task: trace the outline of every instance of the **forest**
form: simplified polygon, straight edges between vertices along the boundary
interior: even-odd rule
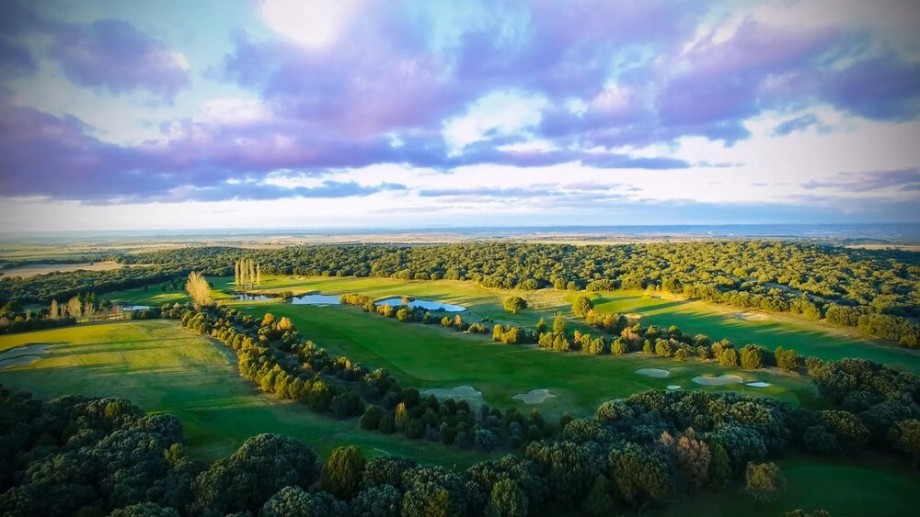
[[[186,248],[115,256],[123,264],[144,265],[107,272],[54,273],[25,279],[5,277],[0,281],[0,303],[44,303],[91,291],[100,294],[120,289],[180,282],[194,268],[207,275],[228,276],[238,270],[238,259],[255,260],[261,267],[260,274],[388,277],[422,280],[470,280],[486,287],[513,288],[528,290],[546,288],[593,291],[657,289],[720,304],[796,314],[808,320],[824,319],[830,324],[860,328],[866,334],[913,348],[920,346],[920,259],[908,252],[862,250],[780,241],[714,241],[612,245],[567,245],[504,243],[470,243],[414,246],[356,245],[295,246],[278,249],[245,250],[231,247]]]
[[[40,401],[23,392],[0,388],[0,513],[16,515],[352,515],[524,515],[571,512],[599,515],[664,507],[706,492],[742,491],[756,501],[769,501],[785,491],[786,480],[774,461],[793,455],[851,459],[867,454],[898,456],[915,467],[920,459],[920,379],[913,374],[866,360],[823,361],[780,348],[771,353],[753,344],[737,349],[729,342],[632,321],[627,315],[595,313],[588,296],[575,296],[571,312],[600,335],[568,331],[563,316],[527,328],[445,316],[406,306],[377,305],[371,297],[349,292],[340,301],[404,323],[433,324],[503,343],[535,343],[537,347],[599,355],[641,353],[682,360],[693,358],[748,370],[771,366],[794,372],[807,371],[822,400],[806,409],[774,398],[715,391],[647,391],[600,404],[593,417],[546,419],[539,410],[523,411],[421,394],[382,369],[329,354],[286,317],[258,316],[212,301],[206,278],[191,264],[215,275],[234,275],[236,285],[255,285],[261,275],[372,275],[424,280],[444,278],[527,289],[549,288],[567,290],[664,289],[694,297],[694,289],[710,285],[725,297],[708,301],[734,304],[760,296],[790,303],[785,309],[808,318],[811,310],[835,324],[874,328],[875,335],[891,331],[888,319],[906,327],[891,340],[915,347],[917,265],[876,254],[792,244],[731,242],[614,247],[483,244],[404,247],[376,246],[327,246],[273,250],[203,248],[136,255],[121,259],[147,265],[103,274],[85,272],[2,280],[7,313],[21,302],[72,297],[71,309],[43,309],[46,325],[76,325],[74,314],[96,309],[101,293],[115,288],[184,284],[197,303],[133,311],[131,318],[169,318],[234,350],[239,375],[263,393],[327,417],[355,421],[361,432],[393,434],[442,446],[504,455],[461,470],[423,465],[399,456],[369,458],[358,447],[342,446],[323,459],[301,441],[271,434],[254,435],[230,456],[205,465],[186,453],[181,423],[169,414],[148,415],[125,399],[70,397]],[[725,273],[740,253],[759,268]],[[820,291],[832,268],[844,288]],[[523,300],[508,299],[504,305],[509,313],[524,310]],[[335,269],[308,269],[323,260]],[[349,265],[366,260],[366,270]],[[885,292],[888,306],[875,302]]]
[[[126,400],[69,396],[44,402],[0,386],[0,513],[18,515],[222,515],[248,512],[253,515],[470,515],[526,515],[534,513],[572,511],[598,515],[668,504],[704,491],[743,490],[757,500],[769,501],[786,487],[782,472],[769,461],[794,451],[830,456],[853,455],[865,449],[896,450],[915,465],[920,455],[920,380],[915,376],[865,361],[846,360],[822,365],[815,378],[821,391],[828,396],[833,409],[806,411],[769,398],[753,398],[733,393],[649,391],[600,405],[594,417],[562,420],[556,437],[527,440],[519,454],[480,462],[463,471],[418,465],[413,460],[394,457],[367,459],[358,447],[339,447],[323,460],[302,442],[267,433],[250,438],[232,455],[206,466],[190,457],[184,449],[181,423],[169,414],[148,415]],[[409,399],[408,412],[431,411],[426,401]],[[500,419],[502,415],[478,415],[477,420]]]

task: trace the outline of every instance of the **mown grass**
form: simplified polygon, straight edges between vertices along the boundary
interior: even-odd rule
[[[450,388],[467,384],[482,392],[487,403],[500,408],[515,406],[527,411],[534,406],[549,415],[557,416],[565,412],[581,415],[591,415],[600,403],[650,389],[664,389],[669,385],[680,385],[687,389],[725,389],[772,396],[798,404],[812,404],[816,395],[812,383],[805,377],[725,369],[715,364],[694,361],[680,362],[637,354],[622,356],[597,356],[573,353],[566,354],[520,345],[503,345],[494,343],[486,336],[460,333],[433,325],[403,323],[364,312],[356,307],[313,307],[278,303],[243,306],[243,310],[258,317],[269,311],[277,317],[288,316],[302,334],[335,355],[343,355],[372,367],[386,368],[405,385],[420,388]],[[724,373],[738,374],[749,381],[762,380],[774,385],[767,388],[755,388],[738,385],[719,387],[703,387],[692,382],[691,377],[708,374],[719,375]],[[556,397],[532,406],[512,399],[513,395],[547,387]],[[653,378],[636,374],[635,370],[646,367],[666,368],[672,373],[666,378]]]
[[[72,394],[126,398],[150,412],[164,412],[176,415],[183,424],[186,440],[193,454],[207,460],[228,456],[248,438],[259,433],[273,432],[299,438],[325,457],[335,446],[359,445],[368,456],[395,455],[416,458],[421,462],[464,467],[487,457],[477,453],[360,430],[356,419],[339,421],[329,416],[317,415],[301,404],[277,400],[260,392],[239,377],[233,351],[180,327],[173,321],[142,321],[92,325],[0,336],[0,352],[18,346],[40,343],[56,344],[39,361],[30,365],[0,370],[0,383],[46,398]]]
[[[642,291],[625,291],[590,293],[551,290],[523,291],[488,289],[467,281],[408,281],[386,278],[317,277],[270,277],[263,283],[261,291],[274,292],[292,291],[296,294],[313,291],[329,294],[356,292],[379,298],[404,295],[466,306],[469,310],[463,315],[468,321],[489,320],[532,327],[542,317],[551,325],[554,314],[561,313],[570,318],[570,328],[597,334],[596,330],[571,317],[571,304],[577,296],[586,294],[594,300],[596,310],[602,313],[640,314],[642,325],[677,326],[687,335],[706,334],[714,341],[728,339],[738,347],[751,343],[760,345],[772,350],[779,346],[795,349],[802,356],[815,356],[829,361],[847,357],[864,358],[920,374],[920,352],[860,336],[855,329],[843,329],[820,322],[808,321],[789,314],[761,313],[763,321],[742,320],[738,315],[747,312],[741,309]],[[527,299],[530,307],[518,314],[509,314],[502,308],[502,299],[512,295],[520,295]]]
[[[752,497],[739,491],[732,491],[716,494],[708,493],[646,513],[665,517],[691,515],[697,516],[730,517],[742,515],[772,517],[797,508],[810,512],[816,509],[825,509],[835,517],[882,516],[891,517],[916,515],[915,495],[920,487],[920,476],[903,463],[894,463],[886,459],[859,458],[859,461],[796,457],[777,461],[787,481],[787,491],[771,503],[755,504]]]

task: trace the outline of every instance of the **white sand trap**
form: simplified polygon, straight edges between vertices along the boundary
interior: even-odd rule
[[[748,386],[760,388],[763,388],[771,386],[771,384],[766,382],[758,381],[756,382],[749,382],[745,384]]]
[[[667,388],[669,390],[676,390],[681,389],[682,386],[680,385],[668,385]]]
[[[36,362],[42,358],[45,350],[52,346],[49,344],[33,344],[10,349],[4,352],[0,353],[0,370],[16,366],[22,366],[29,365]]]
[[[766,321],[770,318],[767,315],[759,313],[753,312],[747,312],[743,313],[736,313],[732,315],[734,318],[745,321]]]
[[[424,396],[433,395],[442,401],[448,398],[452,398],[456,400],[464,400],[471,404],[477,406],[483,404],[483,396],[481,392],[470,386],[466,385],[448,389],[444,388],[434,388],[424,390],[420,393]]]
[[[698,384],[702,385],[715,386],[732,384],[743,383],[742,377],[735,375],[730,375],[726,374],[718,377],[706,376],[698,376],[693,378],[692,381]]]
[[[642,318],[642,314],[638,313],[630,313],[625,316],[629,319],[638,320]]]
[[[513,396],[512,399],[520,400],[528,404],[538,404],[542,403],[549,398],[553,398],[557,396],[551,393],[548,389],[534,389],[527,393],[520,393]]]
[[[667,378],[670,374],[669,370],[654,368],[642,368],[635,371],[636,374],[638,374],[656,378]]]

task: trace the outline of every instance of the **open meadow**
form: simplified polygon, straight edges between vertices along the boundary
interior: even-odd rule
[[[320,307],[277,304],[246,307],[244,311],[259,317],[267,311],[278,317],[287,316],[303,334],[334,355],[344,355],[369,366],[386,368],[405,385],[425,389],[450,389],[468,385],[482,393],[486,404],[502,408],[513,404],[521,409],[538,408],[546,414],[558,416],[567,411],[580,416],[591,415],[602,402],[650,389],[666,389],[669,385],[698,390],[731,389],[757,395],[769,395],[798,404],[808,405],[817,395],[813,386],[807,377],[725,369],[714,363],[680,362],[635,354],[620,356],[558,353],[530,346],[494,344],[488,336],[459,333],[433,325],[410,324],[366,313],[355,307]],[[718,387],[706,387],[695,384],[691,379],[700,375],[721,375],[726,373],[739,375],[748,382],[765,381],[773,385],[766,388],[754,388],[740,384]],[[555,396],[538,404],[530,405],[512,398],[518,394],[524,394],[536,389],[547,389]],[[663,379],[635,373],[642,368],[668,369],[671,374]]]
[[[544,289],[532,291],[494,289],[486,288],[469,281],[410,281],[386,278],[266,276],[260,287],[252,292],[339,295],[345,293],[361,293],[380,299],[397,296],[408,296],[465,306],[464,319],[470,322],[485,320],[531,327],[542,317],[549,324],[556,312],[571,317],[571,304],[577,296],[587,294],[593,301],[596,312],[635,315],[643,325],[678,326],[685,335],[707,334],[713,341],[728,339],[738,348],[751,342],[772,350],[779,346],[794,349],[802,356],[815,356],[825,360],[835,360],[845,357],[864,358],[920,374],[920,353],[864,336],[851,328],[836,327],[823,322],[809,321],[787,314],[750,311],[648,291],[620,291],[589,293]],[[157,306],[167,303],[190,301],[184,291],[174,290],[161,291],[158,285],[107,294],[108,299],[132,304]],[[234,289],[232,278],[220,277],[210,279],[215,288],[211,296],[226,303],[251,305],[259,307],[278,306],[277,301],[271,300],[257,303],[236,301],[230,293]],[[528,309],[511,315],[503,309],[501,300],[514,294],[528,300]],[[570,317],[569,327],[593,334],[600,332]]]
[[[37,397],[50,398],[71,394],[88,396],[126,398],[147,411],[172,413],[182,422],[187,443],[193,454],[207,461],[231,455],[246,439],[259,433],[274,432],[300,439],[325,457],[336,446],[351,444],[361,446],[367,456],[392,455],[416,458],[421,462],[465,467],[486,457],[480,453],[446,448],[422,442],[412,442],[399,436],[362,432],[355,419],[340,421],[313,413],[304,405],[272,399],[239,377],[234,352],[218,343],[182,328],[174,321],[137,321],[84,326],[0,336],[0,353],[28,345],[50,344],[37,362],[0,369],[0,384],[31,392]]]
[[[833,360],[845,357],[863,358],[920,373],[920,353],[860,335],[853,329],[840,328],[821,322],[809,321],[787,314],[750,311],[646,291],[614,291],[588,294],[595,305],[595,310],[602,313],[617,313],[637,316],[643,325],[678,326],[685,335],[707,334],[713,341],[728,339],[738,348],[749,343],[758,344],[772,350],[779,346],[795,349],[801,355]],[[268,277],[255,292],[280,293],[290,291],[296,294],[315,292],[326,294],[361,293],[380,299],[396,296],[409,296],[464,306],[468,309],[462,316],[469,322],[487,320],[532,327],[542,316],[548,324],[557,312],[571,317],[571,305],[575,298],[586,293],[545,289],[530,291],[489,289],[468,281],[409,281],[387,278],[319,277]],[[137,292],[133,298],[120,293],[119,298],[137,303],[154,302],[170,297],[168,301],[187,301],[185,294],[156,294],[151,291],[152,300]],[[509,314],[502,308],[502,299],[516,294],[527,300],[529,308],[517,314]],[[594,334],[599,333],[578,320],[570,319],[570,328]],[[232,279],[220,278],[213,282],[217,290],[233,290]],[[225,293],[216,293],[224,299],[233,302]],[[257,305],[274,305],[271,300]]]

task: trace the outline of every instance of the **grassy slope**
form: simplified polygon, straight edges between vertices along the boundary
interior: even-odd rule
[[[234,354],[231,350],[179,327],[175,321],[146,321],[84,326],[4,336],[0,336],[0,351],[32,343],[55,343],[43,359],[31,365],[0,370],[0,383],[47,397],[76,394],[127,398],[148,411],[173,413],[182,421],[189,446],[196,455],[209,460],[229,455],[247,438],[262,432],[276,432],[301,439],[324,456],[334,447],[349,444],[359,445],[369,457],[388,453],[440,464],[466,466],[484,457],[478,454],[359,430],[355,419],[344,421],[314,414],[302,405],[279,401],[261,393],[238,376]]]
[[[769,395],[794,402],[809,402],[814,396],[814,387],[805,377],[772,375],[768,373],[726,370],[714,364],[693,361],[683,363],[635,354],[622,357],[559,353],[522,346],[493,344],[487,337],[459,333],[434,325],[406,324],[366,313],[355,307],[317,307],[282,304],[262,304],[244,307],[248,313],[261,316],[267,311],[279,316],[289,316],[301,332],[332,353],[344,355],[373,367],[385,367],[406,385],[422,388],[450,388],[461,385],[471,385],[483,393],[487,403],[503,408],[513,404],[525,409],[532,407],[511,399],[513,395],[539,388],[549,388],[557,397],[535,407],[553,416],[568,411],[583,415],[591,414],[603,401],[654,388],[663,389],[670,383],[698,389],[715,389],[698,386],[690,381],[693,376],[705,374],[737,373],[749,380],[765,380],[775,385],[765,389],[736,386],[729,388],[758,394]],[[667,368],[672,372],[668,378],[651,378],[633,373],[643,367]]]
[[[749,495],[738,492],[729,492],[718,494],[707,494],[672,505],[651,514],[666,516],[694,515],[699,516],[776,516],[797,507],[808,511],[821,508],[827,510],[835,517],[881,515],[894,517],[916,515],[914,505],[915,495],[920,488],[920,477],[915,470],[910,470],[902,463],[893,464],[887,461],[854,461],[811,458],[792,458],[776,462],[782,470],[787,480],[787,492],[773,502],[757,505]]]

